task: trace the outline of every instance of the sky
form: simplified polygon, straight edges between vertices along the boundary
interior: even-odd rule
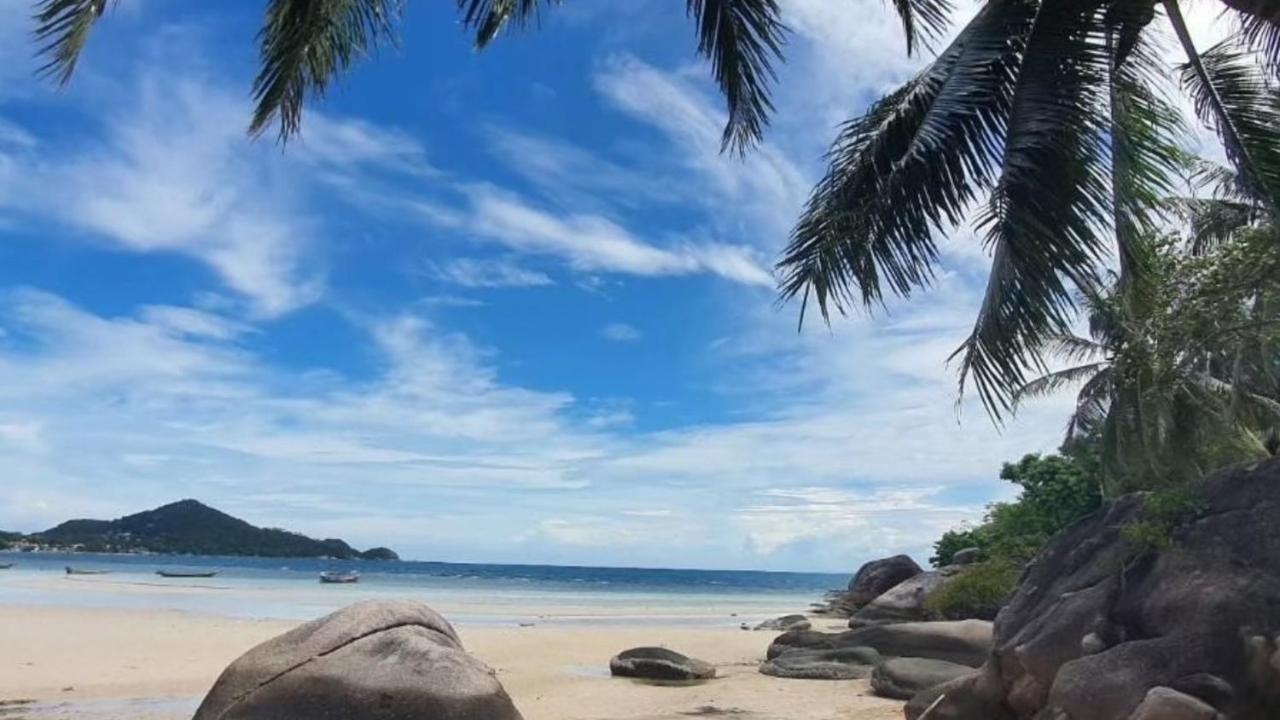
[[[923,563],[940,532],[981,518],[985,504],[1013,495],[998,477],[1000,463],[1057,446],[1071,398],[1037,402],[999,431],[970,397],[957,405],[957,377],[945,360],[967,334],[985,278],[988,254],[968,227],[943,240],[943,266],[933,289],[881,312],[797,327],[798,306],[777,306],[771,267],[814,180],[835,127],[911,74],[922,60],[907,57],[898,21],[881,0],[782,0],[791,36],[775,97],[778,110],[765,143],[743,159],[718,152],[724,106],[700,61],[682,3],[660,0],[570,2],[543,17],[538,31],[507,35],[479,54],[448,2],[409,2],[399,43],[358,66],[305,114],[302,136],[286,146],[245,137],[261,0],[190,3],[124,0],[96,30],[72,85],[60,91],[33,77],[29,0],[0,1],[0,528],[35,532],[72,517],[112,518],[191,496],[256,524],[394,548],[409,559],[846,572],[873,557],[907,551]],[[1196,13],[1196,34],[1212,34],[1212,14]]]

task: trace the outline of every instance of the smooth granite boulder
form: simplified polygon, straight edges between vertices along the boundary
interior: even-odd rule
[[[937,714],[941,698],[951,692],[969,685],[974,681],[976,673],[971,670],[968,674],[960,676],[941,684],[928,687],[912,696],[904,708],[905,720],[917,720],[927,711],[933,708],[934,716],[925,720],[942,720]]]
[[[854,628],[877,624],[924,621],[931,617],[925,606],[926,601],[952,578],[965,569],[954,565],[937,570],[919,573],[884,592],[856,611],[850,618],[849,627]]]
[[[888,658],[876,666],[871,676],[871,687],[880,696],[895,699],[909,700],[921,692],[973,674],[975,668],[942,660],[908,657]]]
[[[809,630],[812,626],[810,621],[804,615],[796,614],[792,614],[765,621],[755,626],[754,630],[761,631],[776,631]]]
[[[871,647],[886,657],[916,657],[943,660],[973,667],[981,665],[989,655],[992,645],[992,623],[977,620],[874,625],[840,633],[826,633],[811,631],[795,631],[776,637],[765,655],[769,660],[797,650],[826,650],[855,647]]]
[[[642,647],[624,651],[611,659],[610,669],[613,676],[665,681],[685,681],[712,679],[716,673],[715,667],[709,663],[689,657],[665,648],[655,647]]]
[[[1196,503],[1170,535],[1170,547],[1152,553],[1126,540],[1125,528],[1146,518],[1144,495],[1124,496],[1056,536],[1026,571],[1014,595],[996,620],[994,649],[978,676],[947,694],[935,714],[940,720],[1130,720],[1139,709],[1147,720],[1175,712],[1205,714],[1205,708],[1171,694],[1193,698],[1229,720],[1269,720],[1280,715],[1280,462],[1275,459],[1223,472],[1193,487]]]
[[[884,658],[875,650],[864,646],[824,650],[796,650],[782,654],[761,664],[759,671],[763,674],[781,678],[834,680],[863,679],[871,676],[873,669]]]
[[[371,601],[354,604],[258,645],[227,667],[198,708],[193,720],[317,720],[325,717],[346,720],[424,720],[443,717],[459,720],[521,720],[518,712],[492,670],[466,652],[451,625],[429,607],[410,601]]]
[[[1167,687],[1156,687],[1149,690],[1141,703],[1128,718],[1128,720],[1216,720],[1222,717],[1215,708],[1200,700]]]
[[[952,555],[951,562],[952,565],[961,566],[973,564],[977,562],[981,559],[982,551],[976,547],[969,547],[957,551]]]
[[[913,559],[906,555],[897,555],[890,557],[872,561],[863,565],[851,579],[845,598],[848,602],[856,606],[865,605],[895,586],[921,573],[922,569]]]

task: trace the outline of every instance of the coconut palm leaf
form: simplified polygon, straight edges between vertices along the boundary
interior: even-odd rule
[[[1076,406],[1068,421],[1063,444],[1070,445],[1093,436],[1105,423],[1110,407],[1113,388],[1113,370],[1108,366],[1098,370],[1081,387],[1077,395]]]
[[[781,59],[786,30],[780,19],[780,11],[776,0],[687,0],[687,12],[695,21],[698,37],[698,52],[710,61],[714,78],[726,99],[728,107],[728,119],[722,138],[722,148],[743,152],[761,140],[773,107],[769,94],[769,84],[776,79],[773,62]]]
[[[810,293],[827,321],[832,307],[842,313],[859,303],[870,306],[881,303],[886,292],[904,296],[929,283],[938,254],[933,235],[956,225],[979,193],[991,184],[999,145],[1010,106],[1019,54],[1009,38],[1026,33],[1037,8],[1032,0],[996,0],[987,4],[935,61],[893,93],[874,104],[864,116],[845,124],[829,154],[829,169],[814,190],[779,262],[782,300],[803,295],[802,322]]]
[[[1273,79],[1280,81],[1280,10],[1276,15],[1269,18],[1241,13],[1240,18],[1242,40],[1253,50],[1257,52]]]
[[[1011,407],[1013,391],[1026,383],[1028,370],[1043,370],[1040,349],[1046,336],[1065,333],[1075,304],[1068,284],[1087,282],[1105,251],[1097,231],[1108,224],[1112,200],[1107,170],[1108,152],[1102,140],[1108,126],[1104,82],[1110,60],[1094,17],[1080,13],[1072,0],[1044,0],[1030,35],[1009,120],[1000,178],[978,223],[990,245],[995,248],[992,271],[973,331],[959,349],[961,393],[971,380],[988,414],[998,422]]]
[[[260,71],[253,84],[253,94],[256,104],[249,128],[250,134],[259,135],[278,118],[280,138],[285,141],[299,130],[304,103],[309,95],[322,96],[332,79],[358,59],[373,51],[380,41],[395,40],[394,24],[400,15],[403,0],[269,0],[265,23],[259,34]]]
[[[109,0],[41,0],[36,7],[35,18],[37,25],[34,33],[39,47],[38,53],[48,59],[38,70],[39,74],[52,78],[61,85],[69,82],[94,24],[105,14]]]
[[[465,25],[476,32],[475,42],[476,48],[485,48],[505,27],[523,27],[538,21],[541,5],[559,5],[562,0],[456,0]]]
[[[1196,111],[1203,121],[1217,131],[1229,158],[1254,196],[1275,216],[1280,217],[1280,96],[1270,89],[1249,54],[1227,40],[1191,60],[1183,70],[1183,83],[1194,100]]]
[[[908,55],[913,54],[917,48],[943,36],[949,25],[949,17],[954,8],[953,4],[948,0],[893,0],[893,5],[903,25]]]
[[[1057,393],[1067,387],[1083,384],[1091,380],[1100,372],[1106,369],[1110,364],[1106,361],[1101,361],[1050,372],[1033,379],[1016,390],[1013,395],[1015,403],[1030,399],[1040,398]]]

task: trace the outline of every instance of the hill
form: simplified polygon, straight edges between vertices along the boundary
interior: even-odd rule
[[[395,560],[398,556],[386,548],[375,548],[363,554],[340,539],[317,540],[298,533],[272,528],[260,528],[194,500],[188,499],[110,521],[87,519],[69,520],[45,531],[25,536],[19,540],[45,547],[88,551],[279,557],[327,557],[347,559]]]

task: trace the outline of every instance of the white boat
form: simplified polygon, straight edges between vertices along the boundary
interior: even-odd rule
[[[327,571],[321,573],[319,577],[321,583],[332,584],[348,584],[360,582],[360,573],[357,571]]]

